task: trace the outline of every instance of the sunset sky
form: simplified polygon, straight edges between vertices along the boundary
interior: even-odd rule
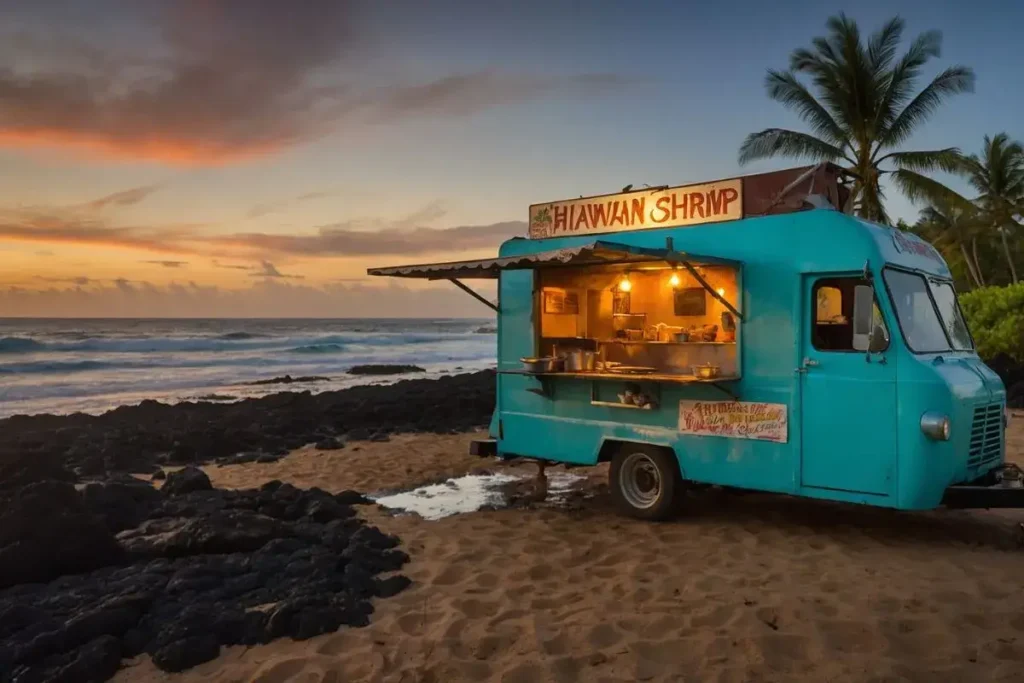
[[[508,237],[525,234],[527,206],[534,202],[614,191],[628,183],[678,184],[796,165],[783,160],[740,168],[735,156],[745,134],[769,126],[801,127],[797,118],[763,95],[765,68],[786,68],[788,53],[823,32],[826,18],[843,7],[815,2],[491,2],[104,0],[41,0],[0,4],[0,316],[485,316],[487,310],[450,286],[366,279],[365,267],[488,256]],[[846,9],[869,33],[895,12],[906,18],[910,36],[931,28],[944,31],[943,56],[929,65],[928,77],[949,64],[964,63],[977,71],[976,93],[953,98],[907,147],[958,147],[976,152],[985,133],[1023,137],[1024,87],[1020,41],[1024,4],[991,1],[931,2],[859,1]],[[913,220],[917,210],[891,191],[892,214]]]

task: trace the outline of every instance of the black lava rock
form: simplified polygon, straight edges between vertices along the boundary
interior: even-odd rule
[[[206,463],[251,462],[270,456],[279,456],[304,445],[323,441],[327,435],[346,434],[349,440],[367,439],[372,436],[405,432],[451,433],[488,425],[494,407],[495,373],[490,371],[428,379],[404,380],[389,386],[361,386],[316,394],[287,391],[231,403],[187,402],[169,405],[153,401],[121,407],[98,416],[84,414],[20,416],[0,420],[0,489],[17,488],[34,481],[98,477],[115,473],[147,473],[168,466]]]
[[[213,490],[200,470],[170,475],[166,485],[178,490],[163,496],[147,483],[127,478],[87,486],[80,492],[66,482],[38,482],[0,496],[0,577],[5,580],[0,598],[0,680],[10,671],[14,681],[105,681],[116,672],[122,658],[148,652],[157,666],[167,671],[181,671],[218,656],[221,646],[260,644],[281,637],[305,639],[347,626],[365,627],[373,611],[371,599],[391,597],[411,583],[401,574],[378,578],[379,573],[399,570],[409,557],[396,547],[400,541],[361,521],[350,505],[369,501],[353,490],[334,495],[318,489],[303,490],[277,480],[254,490]],[[135,520],[136,525],[111,534]]]
[[[426,372],[424,368],[415,365],[395,364],[366,364],[353,366],[348,370],[348,374],[355,375],[387,375]]]
[[[189,493],[195,491],[211,490],[213,486],[207,474],[198,468],[193,466],[187,466],[181,470],[169,474],[161,490],[168,495],[175,495]]]
[[[63,482],[44,481],[28,485],[20,489],[0,494],[0,589],[23,583],[48,581],[64,574],[84,572],[122,561],[125,553],[102,520],[90,512],[73,485]]]
[[[214,634],[208,634],[188,637],[173,642],[155,651],[152,655],[153,662],[161,669],[171,672],[180,672],[216,658],[220,652],[220,644]]]
[[[345,448],[345,442],[341,439],[337,437],[330,437],[319,440],[315,444],[315,448],[320,451],[333,450],[339,450]]]

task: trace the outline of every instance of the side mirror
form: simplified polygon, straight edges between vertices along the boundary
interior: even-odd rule
[[[872,286],[859,285],[854,288],[854,307],[852,319],[853,324],[852,337],[852,345],[854,350],[861,351],[869,351],[872,339],[872,323],[874,298]]]

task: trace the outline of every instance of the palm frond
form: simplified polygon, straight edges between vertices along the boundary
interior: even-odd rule
[[[907,140],[917,127],[929,118],[939,105],[947,98],[952,95],[973,91],[975,76],[973,70],[965,66],[955,66],[946,69],[937,76],[908,103],[879,136],[878,144],[883,147],[898,146]]]
[[[813,131],[839,147],[848,144],[847,137],[830,113],[807,89],[792,73],[769,70],[767,74],[765,84],[769,97],[796,111],[804,121],[810,125]]]
[[[973,210],[973,205],[971,201],[940,182],[908,168],[900,168],[890,173],[893,183],[912,203],[926,203],[958,207],[964,210]]]
[[[889,72],[884,94],[877,111],[876,127],[880,129],[888,127],[895,118],[898,112],[910,98],[920,73],[920,69],[930,58],[939,56],[941,49],[941,33],[937,31],[928,31],[916,37],[909,49]]]
[[[879,71],[888,70],[901,40],[905,24],[901,17],[895,16],[870,38],[868,48],[868,58],[873,68]]]
[[[836,161],[843,157],[843,151],[832,144],[808,134],[779,128],[769,128],[747,136],[741,146],[739,154],[739,163],[744,164],[750,161],[781,156],[806,159],[814,161]]]
[[[958,148],[953,147],[938,150],[928,151],[895,152],[884,156],[877,160],[876,164],[880,164],[885,161],[889,161],[899,168],[907,169],[920,172],[934,171],[938,170],[953,173],[962,171],[965,164],[964,158]]]

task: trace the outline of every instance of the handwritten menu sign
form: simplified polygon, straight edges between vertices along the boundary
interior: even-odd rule
[[[663,227],[684,226],[739,219],[743,217],[742,179],[733,179],[718,182],[670,188],[641,189],[623,193],[532,205],[529,209],[529,238],[536,239]]]
[[[691,434],[765,440],[782,443],[788,442],[788,425],[787,406],[783,404],[753,402],[681,400],[679,408],[679,432]]]

